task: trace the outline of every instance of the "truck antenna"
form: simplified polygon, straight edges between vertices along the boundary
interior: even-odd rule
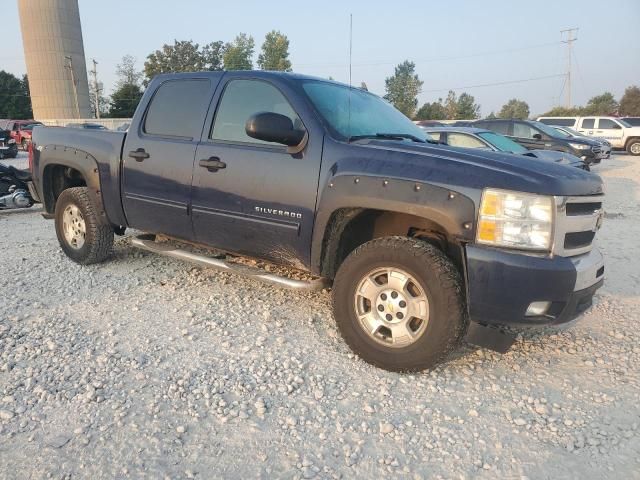
[[[348,132],[350,138],[351,136],[351,106],[352,84],[352,62],[353,30],[353,15],[351,12],[350,16],[349,37],[349,86],[348,109]]]

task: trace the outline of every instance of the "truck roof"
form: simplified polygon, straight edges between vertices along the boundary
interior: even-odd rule
[[[321,81],[349,87],[349,85],[342,82],[320,77],[290,72],[255,70],[219,70],[217,71],[183,72],[175,73],[164,73],[156,75],[153,79],[172,79],[189,78],[195,75],[202,76],[217,76],[221,74],[233,73],[234,74],[244,74],[248,77],[257,78],[285,78],[298,81],[307,80]]]

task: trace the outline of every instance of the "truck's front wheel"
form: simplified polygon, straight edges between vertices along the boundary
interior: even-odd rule
[[[630,140],[629,141],[626,148],[628,153],[631,155],[637,156],[640,155],[640,138],[634,138]]]
[[[448,258],[434,246],[419,240],[402,237],[388,237],[373,240],[359,247],[348,256],[339,269],[333,287],[333,300],[335,316],[340,332],[351,349],[369,363],[391,371],[417,371],[432,367],[458,345],[466,331],[467,321],[462,283],[459,272]]]
[[[109,256],[113,247],[114,233],[111,226],[101,221],[91,200],[86,187],[74,187],[63,191],[56,202],[55,217],[56,234],[61,247],[67,256],[77,263],[85,265],[101,262]]]

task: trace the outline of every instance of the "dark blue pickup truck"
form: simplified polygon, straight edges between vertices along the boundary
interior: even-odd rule
[[[35,191],[55,225],[61,247],[72,260],[84,265],[107,259],[115,237],[131,227],[146,233],[131,239],[134,246],[296,289],[321,289],[332,284],[335,319],[345,340],[364,360],[388,370],[411,371],[431,367],[464,340],[506,350],[512,341],[499,326],[555,324],[569,321],[588,308],[604,277],[603,257],[592,243],[603,218],[603,183],[598,176],[581,170],[511,154],[482,151],[463,151],[436,144],[403,115],[376,95],[338,83],[300,75],[268,72],[207,72],[203,73],[160,75],[151,82],[136,112],[128,133],[39,127],[34,130],[32,167]],[[310,280],[304,281],[245,266],[233,256],[248,256],[306,271]],[[211,247],[227,256],[202,254],[193,245]]]

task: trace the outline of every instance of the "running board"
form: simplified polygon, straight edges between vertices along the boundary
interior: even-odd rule
[[[169,257],[175,258],[208,267],[245,276],[271,284],[295,290],[304,290],[315,291],[330,287],[327,279],[319,278],[309,281],[297,280],[268,273],[261,269],[234,263],[219,259],[197,254],[184,250],[178,248],[168,243],[159,243],[154,241],[155,235],[141,235],[132,238],[131,244],[138,248]]]

